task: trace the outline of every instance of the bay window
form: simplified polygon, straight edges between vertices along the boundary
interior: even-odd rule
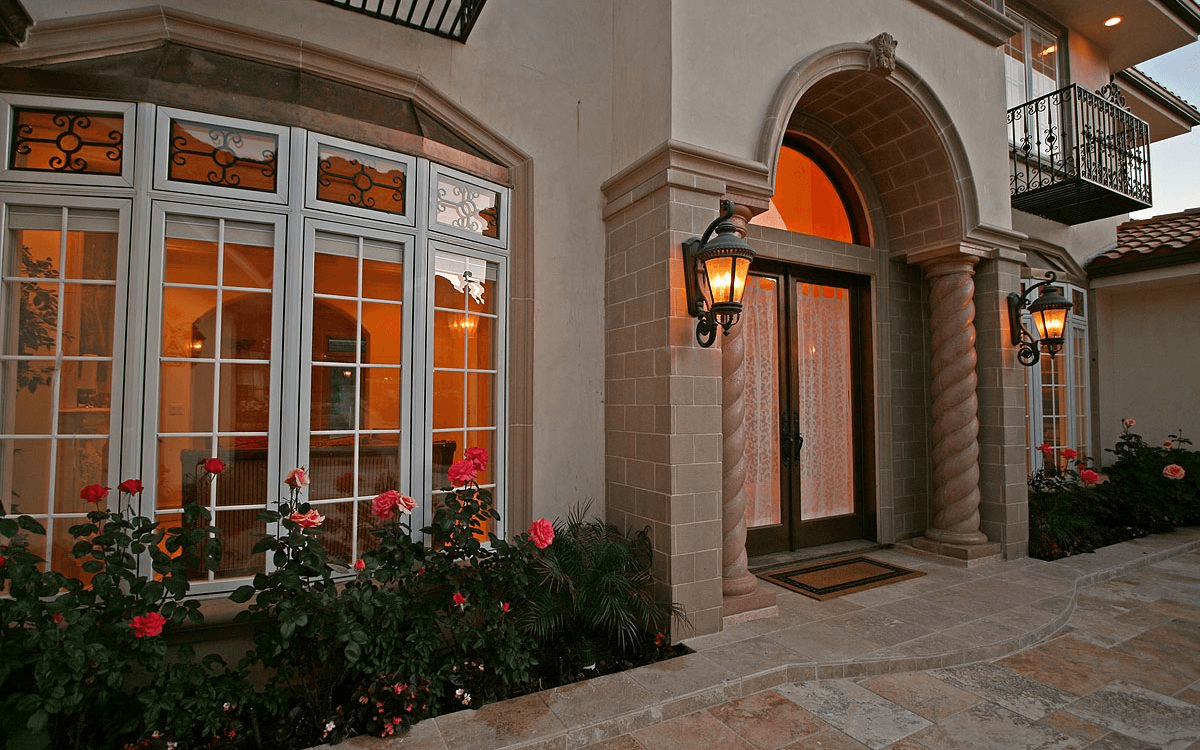
[[[391,488],[418,498],[413,527],[424,525],[450,463],[471,447],[485,448],[494,458],[480,483],[492,489],[504,514],[507,326],[507,189],[421,158],[303,130],[148,105],[10,96],[4,99],[6,163],[0,173],[4,222],[0,252],[0,497],[9,511],[42,519],[50,548],[41,551],[55,569],[73,573],[68,528],[88,511],[78,492],[87,483],[114,487],[125,478],[141,478],[147,488],[137,510],[172,524],[188,502],[206,505],[223,535],[224,557],[217,572],[196,571],[198,591],[226,589],[270,564],[250,549],[261,534],[275,532],[257,517],[283,493],[282,476],[293,466],[308,466],[313,479],[306,496],[326,518],[324,540],[333,557],[350,562],[371,545],[370,499]],[[215,455],[227,468],[213,479],[203,471],[203,461]],[[154,130],[134,139],[134,119]]]

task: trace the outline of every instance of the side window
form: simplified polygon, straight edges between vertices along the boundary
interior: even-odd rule
[[[1012,109],[1061,88],[1059,69],[1061,35],[1056,34],[1009,10],[1007,16],[1022,25],[1022,30],[1009,39],[1005,47],[1005,67],[1007,108]]]
[[[1044,457],[1038,446],[1047,445],[1053,449],[1054,460],[1059,461],[1063,449],[1075,450],[1079,455],[1094,458],[1090,449],[1090,387],[1086,294],[1082,288],[1067,284],[1064,291],[1074,306],[1067,320],[1063,350],[1052,358],[1043,354],[1036,365],[1027,369],[1029,428],[1029,467],[1031,471],[1041,467]],[[1030,331],[1034,327],[1027,315],[1024,323]]]
[[[0,499],[9,513],[33,515],[46,525],[48,550],[36,550],[57,570],[79,573],[71,553],[73,540],[66,531],[91,509],[79,496],[81,488],[92,483],[109,484],[116,471],[122,373],[118,355],[123,328],[127,205],[109,200],[47,202],[24,197],[10,197],[6,204],[0,256],[0,410]]]
[[[498,258],[435,244],[430,282],[433,314],[430,323],[432,350],[431,385],[432,401],[430,457],[434,498],[451,488],[446,472],[452,462],[463,458],[468,448],[483,448],[491,458],[477,482],[495,493],[498,507],[503,507],[500,473],[503,467],[504,379],[502,343],[505,337],[505,265]]]
[[[780,148],[776,170],[775,191],[767,211],[754,217],[750,223],[848,243],[860,242],[865,219],[853,203],[847,200],[844,185],[850,180],[828,167],[805,150],[786,144]]]

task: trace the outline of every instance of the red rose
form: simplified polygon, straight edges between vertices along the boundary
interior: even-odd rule
[[[544,549],[552,543],[555,535],[552,524],[544,518],[540,518],[531,524],[528,532],[535,546],[539,549]]]
[[[51,617],[52,621],[56,624],[61,624],[65,619],[64,615],[60,612],[54,612]]]
[[[205,471],[212,475],[216,475],[222,472],[225,466],[222,460],[215,457],[206,459],[203,463],[203,467]]]
[[[1083,469],[1080,473],[1080,478],[1084,485],[1094,485],[1099,483],[1100,479],[1100,475],[1096,471],[1089,469]]]
[[[162,615],[156,612],[151,612],[146,615],[132,618],[130,626],[135,632],[135,636],[139,638],[157,636],[161,634],[164,625],[166,621]]]
[[[109,493],[109,488],[98,484],[92,484],[84,487],[80,493],[80,498],[88,502],[98,504],[105,500]]]
[[[464,450],[464,460],[468,460],[474,463],[481,472],[485,470],[489,460],[489,455],[485,449],[478,447],[471,447]]]
[[[353,566],[355,570],[362,570],[366,568],[365,561],[360,558],[355,561]]]
[[[1174,441],[1167,439],[1163,444],[1163,448],[1169,450],[1174,448]]]
[[[294,512],[287,519],[304,528],[313,528],[319,526],[324,522],[325,518],[319,514],[317,510],[313,509],[306,513]]]
[[[1046,443],[1044,443],[1036,449],[1043,453],[1048,455],[1053,453],[1053,447]]]
[[[1069,460],[1073,459],[1079,454],[1073,449],[1066,448],[1061,451],[1061,455],[1066,459]]]
[[[501,602],[500,606],[502,613],[508,613],[511,608],[509,602]]]
[[[475,481],[480,470],[478,465],[473,461],[468,459],[464,459],[453,462],[448,471],[448,478],[452,485],[456,487],[464,486]]]
[[[144,489],[142,482],[138,479],[128,479],[118,484],[118,491],[133,495],[142,493]]]
[[[7,563],[7,558],[2,555],[0,555],[0,567],[4,567]]]
[[[1168,465],[1164,468],[1162,473],[1164,477],[1174,480],[1180,480],[1186,476],[1185,470],[1180,465],[1172,463]]]
[[[462,607],[466,602],[466,597],[459,592],[454,592],[452,599],[454,604]]]

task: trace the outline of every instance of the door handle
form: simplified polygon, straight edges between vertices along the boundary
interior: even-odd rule
[[[781,414],[780,423],[780,431],[781,439],[780,454],[782,466],[790,466],[792,460],[793,446],[791,428],[791,412],[785,409]]]
[[[799,413],[797,412],[792,414],[792,429],[791,433],[792,437],[793,453],[792,460],[799,462],[800,459],[799,454],[803,446],[804,439],[800,432]]]

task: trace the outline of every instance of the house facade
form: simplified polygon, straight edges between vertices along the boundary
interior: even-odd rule
[[[1085,258],[1112,243],[1116,224],[1150,199],[1147,142],[1193,128],[1200,113],[1129,67],[1197,39],[1200,10],[1192,0],[1122,3],[1120,24],[1087,3],[924,0],[719,3],[714,1],[366,3],[310,0],[174,2],[9,0],[0,5],[11,42],[0,48],[4,149],[0,301],[0,496],[7,507],[45,520],[50,564],[70,570],[68,527],[86,511],[78,487],[142,477],[141,510],[168,521],[187,502],[207,503],[226,536],[222,569],[196,584],[199,592],[226,592],[267,563],[249,550],[289,467],[309,466],[333,553],[351,560],[369,541],[369,498],[388,488],[418,497],[417,528],[446,484],[445,468],[472,446],[493,456],[481,483],[497,495],[502,536],[583,505],[622,527],[653,529],[656,580],[690,615],[686,636],[719,631],[723,617],[765,604],[746,568],[748,557],[856,539],[908,544],[964,562],[1027,554],[1026,478],[1035,444],[1084,448],[1097,444]],[[734,228],[756,250],[740,321],[712,347],[700,346],[687,306],[681,243],[703,234],[729,199]],[[1029,369],[1017,361],[1006,298],[1054,270],[1074,305],[1063,351]],[[205,483],[199,466],[216,455],[229,469]]]

